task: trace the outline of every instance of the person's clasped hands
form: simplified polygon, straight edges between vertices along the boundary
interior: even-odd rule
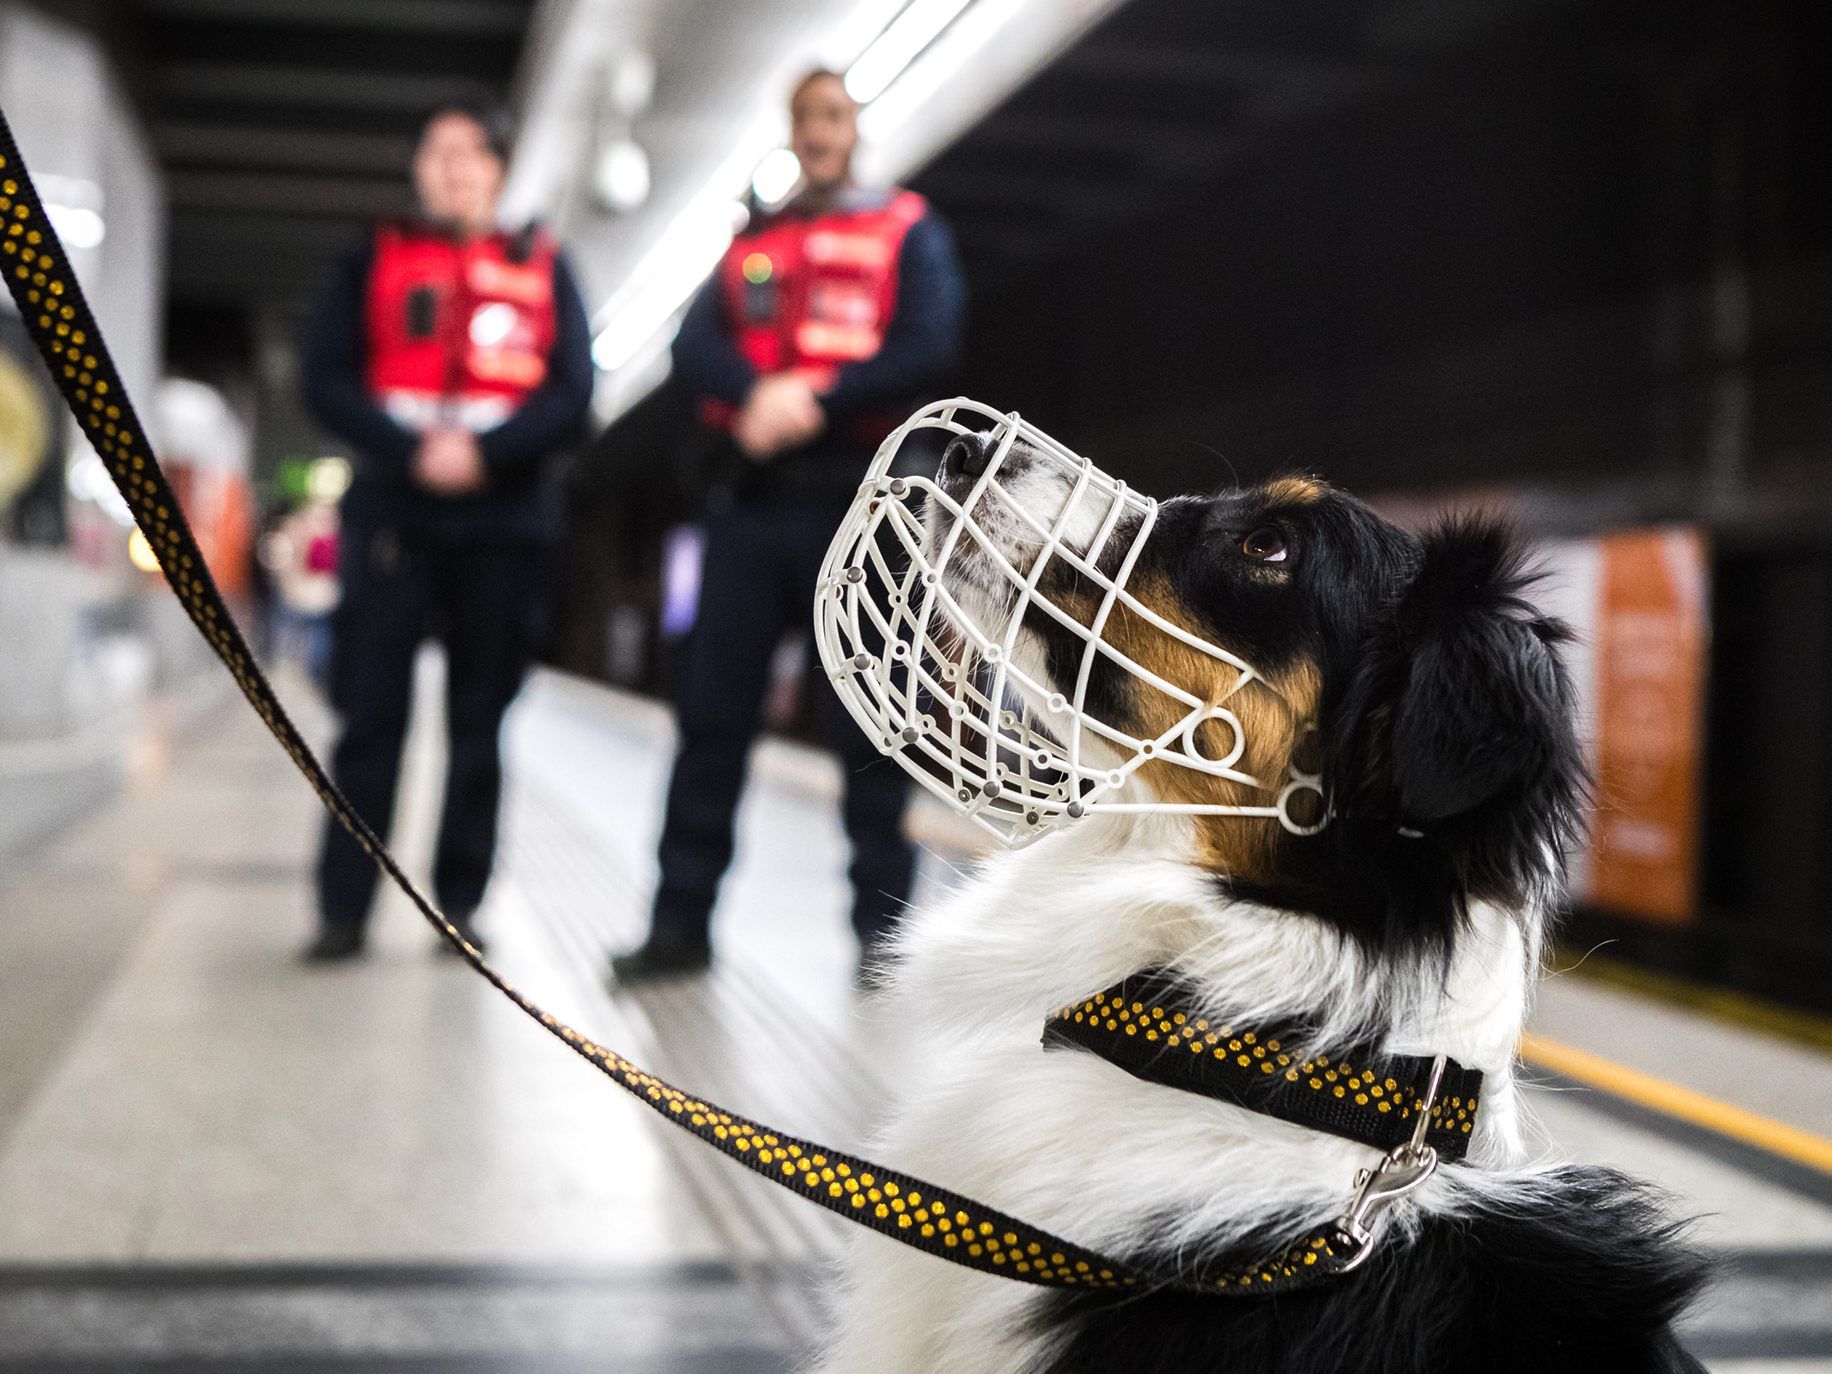
[[[416,483],[427,490],[444,495],[462,495],[480,490],[485,484],[486,472],[475,435],[462,427],[437,427],[423,432],[413,460],[413,476]]]
[[[793,372],[768,375],[755,384],[733,423],[732,436],[740,451],[753,462],[765,463],[784,450],[804,444],[816,437],[826,425],[826,416],[820,400],[807,380]]]

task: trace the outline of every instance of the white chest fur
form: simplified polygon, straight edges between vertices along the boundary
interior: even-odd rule
[[[1188,861],[1188,832],[1176,817],[1106,818],[998,861],[950,900],[911,919],[884,1016],[896,1028],[898,1103],[874,1155],[1106,1253],[1168,1248],[1226,1250],[1239,1235],[1289,1221],[1294,1231],[1322,1223],[1343,1210],[1355,1171],[1377,1158],[1376,1151],[1174,1089],[1144,1083],[1089,1055],[1040,1048],[1041,1026],[1049,1013],[1142,969],[1172,964],[1192,981],[1211,1013],[1240,1025],[1321,1017],[1318,1047],[1375,1041],[1394,1053],[1444,1053],[1485,1073],[1483,1108],[1468,1167],[1446,1171],[1416,1196],[1416,1209],[1453,1208],[1476,1168],[1517,1162],[1521,1120],[1511,1064],[1527,1004],[1537,921],[1477,906],[1446,970],[1376,968],[1362,950],[1322,921],[1228,899]],[[1016,1371],[1030,1365],[1047,1340],[1023,1321],[1036,1290],[968,1272],[863,1235],[852,1249],[837,1335],[820,1366],[825,1371]]]

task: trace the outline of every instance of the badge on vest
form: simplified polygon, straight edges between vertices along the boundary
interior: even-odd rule
[[[743,295],[743,311],[745,322],[755,324],[767,323],[775,319],[778,294],[775,280],[769,280],[762,282],[747,282]]]
[[[434,285],[421,285],[413,288],[405,294],[403,306],[405,331],[408,339],[421,340],[432,338],[436,330],[438,291]]]
[[[774,319],[778,300],[778,283],[774,263],[767,253],[753,252],[745,257],[741,266],[744,283],[742,313],[746,323],[766,323]]]

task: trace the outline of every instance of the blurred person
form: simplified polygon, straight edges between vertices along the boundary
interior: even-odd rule
[[[431,634],[445,646],[449,765],[433,871],[433,890],[450,921],[480,947],[472,922],[493,864],[501,786],[499,727],[533,657],[548,550],[559,532],[556,456],[582,433],[593,381],[586,312],[572,273],[553,238],[536,225],[509,232],[497,224],[510,133],[507,114],[477,100],[441,105],[423,120],[411,166],[421,217],[384,224],[332,280],[310,327],[303,360],[305,397],[315,414],[359,454],[343,504],[338,566],[342,595],[333,622],[329,695],[342,723],[330,770],[337,785],[380,835],[390,831],[418,647]],[[319,932],[306,957],[334,961],[359,954],[379,872],[373,860],[334,822],[327,825],[317,871]]]
[[[804,77],[791,92],[791,147],[801,167],[802,188],[779,212],[759,215],[735,241],[688,311],[672,351],[676,373],[698,397],[703,422],[721,437],[726,476],[710,501],[696,616],[685,647],[677,704],[680,742],[667,797],[650,931],[642,946],[611,959],[612,974],[622,983],[704,970],[711,963],[710,922],[717,892],[733,851],[733,820],[770,679],[771,656],[786,632],[807,625],[819,564],[877,445],[951,369],[959,349],[966,295],[951,232],[921,197],[904,189],[864,189],[852,179],[858,109],[837,73],[820,69]],[[902,831],[908,792],[901,774],[854,726],[832,692],[821,688],[818,703],[825,732],[844,763],[843,819],[851,845],[852,920],[866,972],[907,901],[914,868],[914,850]]]
[[[258,543],[256,563],[263,569],[271,587],[273,646],[280,655],[294,659],[321,688],[327,682],[332,617],[340,596],[337,575],[339,532],[338,512],[335,503],[312,495],[298,507],[279,516]]]

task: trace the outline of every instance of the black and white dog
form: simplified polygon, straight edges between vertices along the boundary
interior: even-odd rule
[[[1165,1290],[1108,1295],[1044,1290],[968,1271],[863,1235],[852,1251],[835,1333],[816,1366],[829,1374],[1047,1374],[1635,1371],[1698,1370],[1669,1327],[1703,1282],[1705,1266],[1645,1187],[1609,1169],[1531,1162],[1514,1062],[1567,852],[1580,824],[1585,779],[1559,647],[1567,632],[1533,608],[1517,544],[1486,520],[1452,521],[1419,538],[1320,481],[1291,479],[1165,503],[1126,578],[1140,611],[1112,610],[1102,634],[1158,677],[1235,710],[1253,776],[1283,780],[1306,751],[1328,797],[1328,823],[1312,834],[1248,815],[1132,809],[1100,813],[996,861],[943,904],[909,918],[881,1006],[903,1050],[896,1116],[878,1142],[877,1156],[1100,1251],[1161,1270],[1270,1249],[1342,1215],[1357,1173],[1382,1157],[1365,1144],[1133,1076],[1092,1054],[1039,1047],[1045,1018],[1142,970],[1165,970],[1217,1024],[1302,1026],[1306,1046],[1449,1057],[1485,1076],[1470,1146],[1395,1208],[1365,1266],[1295,1292],[1231,1297]],[[928,514],[932,540],[959,517],[977,523],[940,575],[957,617],[1002,625],[1020,599],[1010,577],[988,573],[993,548],[1023,575],[1038,556],[1036,529],[998,507],[1017,500],[1048,523],[1070,498],[1071,474],[1008,444],[996,500],[980,482],[984,444],[953,442],[935,484],[960,504]],[[1062,619],[1019,605],[1015,651],[1033,680],[1070,694],[1082,654]],[[1158,735],[1153,694],[1104,656],[1081,685],[1088,711],[1140,738]],[[1133,797],[1252,802],[1252,789],[1234,779],[1146,765],[1129,782]],[[1128,521],[1093,500],[1061,537],[1111,575]],[[1087,622],[1099,597],[1068,558],[1033,578],[1037,595]],[[1253,681],[1159,628],[1161,617],[1254,667]]]

